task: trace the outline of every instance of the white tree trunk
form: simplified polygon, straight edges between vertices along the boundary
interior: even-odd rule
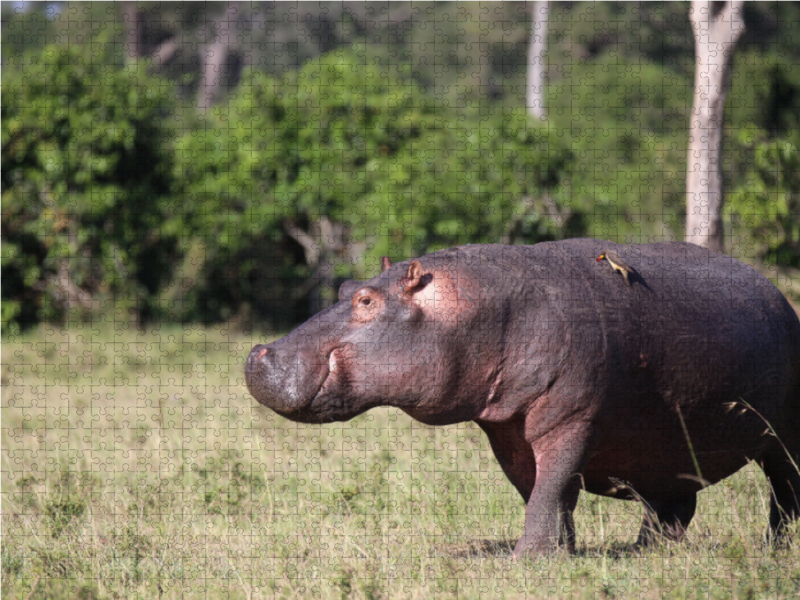
[[[545,104],[545,87],[547,71],[546,64],[546,54],[549,13],[549,4],[547,0],[532,2],[532,21],[528,55],[526,104],[530,115],[535,118],[544,121],[546,117]]]
[[[696,64],[693,106],[687,163],[687,206],[686,241],[721,251],[723,246],[722,208],[723,204],[721,167],[724,105],[732,55],[736,44],[744,30],[743,9],[743,0],[723,1],[692,0],[690,16],[695,38]]]

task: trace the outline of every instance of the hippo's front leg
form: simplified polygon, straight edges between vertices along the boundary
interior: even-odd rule
[[[573,514],[582,486],[582,474],[587,460],[591,438],[591,427],[580,424],[560,428],[535,441],[532,445],[536,463],[536,482],[526,506],[526,513],[524,534],[515,547],[513,555],[518,556],[528,553],[552,553],[562,544],[570,553],[575,551],[575,532]]]
[[[496,423],[477,420],[476,422],[487,435],[494,454],[499,464],[510,481],[522,496],[524,503],[528,502],[536,480],[536,460],[531,446],[524,437],[524,419],[521,418],[507,423]]]

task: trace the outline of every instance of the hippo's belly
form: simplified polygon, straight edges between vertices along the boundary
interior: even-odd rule
[[[584,472],[584,483],[586,491],[596,494],[625,499],[633,499],[638,495],[645,498],[661,499],[676,498],[692,494],[733,474],[747,464],[748,460],[758,459],[765,444],[749,436],[739,436],[738,443],[732,440],[739,432],[730,430],[704,439],[697,435],[690,452],[683,429],[664,426],[638,434],[634,432],[619,433],[606,437],[591,456]],[[699,465],[701,481],[696,470]]]

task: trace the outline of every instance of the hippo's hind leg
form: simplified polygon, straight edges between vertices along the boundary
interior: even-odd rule
[[[769,521],[772,540],[779,540],[790,522],[800,517],[800,473],[798,469],[800,465],[800,452],[794,452],[791,461],[786,451],[782,448],[762,460],[761,465],[769,481],[771,488],[770,517]]]
[[[676,499],[651,501],[645,507],[644,518],[638,538],[637,545],[646,547],[652,545],[660,539],[665,539],[673,541],[681,541],[683,538],[696,509],[696,493]]]

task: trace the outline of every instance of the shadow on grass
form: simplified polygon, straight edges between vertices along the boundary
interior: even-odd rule
[[[436,549],[439,554],[452,558],[497,557],[511,557],[517,540],[506,540],[477,539],[466,542],[445,544],[437,544]],[[621,559],[659,550],[659,545],[648,548],[643,548],[635,543],[610,543],[604,547],[579,547],[572,556],[576,558],[605,558]]]
[[[634,543],[613,542],[601,547],[597,546],[593,547],[579,547],[573,556],[583,558],[600,558],[604,557],[609,558],[620,559],[643,554],[651,551],[658,546],[648,548],[644,548]]]
[[[506,556],[510,558],[517,540],[474,539],[469,541],[454,543],[437,544],[436,549],[437,553],[448,557],[455,558],[490,557],[494,556],[499,557]]]

